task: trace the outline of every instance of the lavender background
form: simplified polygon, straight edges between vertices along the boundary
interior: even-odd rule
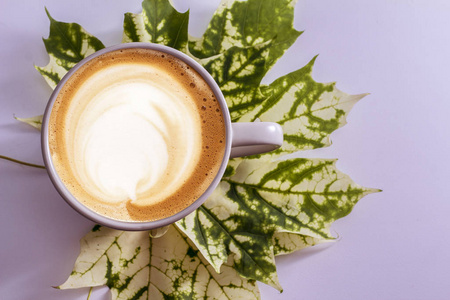
[[[450,2],[443,0],[299,0],[296,9],[295,28],[306,31],[266,77],[267,83],[278,77],[303,66],[316,54],[320,54],[313,73],[315,79],[322,82],[337,81],[338,88],[352,94],[368,92],[372,93],[355,106],[348,119],[349,124],[332,135],[333,145],[329,148],[300,153],[299,156],[338,158],[338,167],[362,185],[384,189],[382,193],[367,196],[355,208],[351,215],[335,223],[332,228],[341,239],[328,248],[313,248],[277,259],[279,277],[284,290],[282,294],[260,283],[262,299],[449,299],[448,270],[450,266],[450,219],[450,198],[446,189],[450,178],[450,145],[448,136],[450,47]],[[62,283],[70,273],[79,251],[79,240],[93,225],[70,208],[58,195],[44,171],[0,161],[0,299],[86,299],[88,289],[59,291],[50,287]],[[56,20],[78,22],[107,45],[120,43],[123,12],[140,12],[140,0],[114,1],[0,0],[0,154],[36,163],[42,163],[38,132],[14,120],[12,115],[27,117],[41,114],[51,91],[32,65],[47,65],[48,59],[41,37],[47,37],[49,23],[44,11],[45,5]],[[190,34],[200,36],[220,1],[177,0],[174,5],[180,10],[191,8]],[[97,288],[90,299],[110,299],[106,288]]]

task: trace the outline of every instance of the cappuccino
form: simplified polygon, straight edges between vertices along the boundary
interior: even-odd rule
[[[150,49],[130,48],[105,53],[83,64],[63,85],[53,106],[49,121],[48,140],[52,163],[61,180],[70,192],[79,202],[99,214],[116,220],[134,222],[155,221],[174,215],[189,206],[203,194],[215,177],[222,163],[225,151],[225,122],[220,105],[210,87],[196,71],[183,61],[166,53]]]

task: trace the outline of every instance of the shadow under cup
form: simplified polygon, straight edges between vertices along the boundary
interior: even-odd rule
[[[172,48],[156,44],[146,43],[127,43],[105,48],[85,58],[69,71],[58,84],[51,96],[44,114],[42,126],[42,152],[45,165],[50,178],[55,187],[65,201],[83,216],[99,224],[109,227],[122,230],[151,230],[169,225],[188,215],[196,209],[208,198],[219,183],[225,171],[229,159],[232,154],[232,131],[236,131],[235,137],[239,139],[236,144],[242,146],[241,151],[237,151],[239,156],[270,151],[282,145],[282,133],[281,128],[278,124],[261,122],[266,124],[250,124],[248,129],[245,124],[232,124],[225,100],[217,84],[208,72],[192,58]],[[220,106],[225,132],[225,140],[221,140],[223,152],[217,159],[216,165],[219,166],[216,173],[211,175],[212,179],[206,188],[202,189],[202,194],[181,209],[161,218],[147,221],[119,220],[97,212],[80,202],[67,187],[57,170],[62,170],[53,162],[49,137],[52,119],[51,115],[58,97],[72,76],[85,66],[95,61],[99,56],[103,57],[111,52],[120,51],[127,49],[149,49],[162,55],[166,54],[180,60],[198,73],[206,84],[213,96]],[[256,129],[256,136],[261,136],[261,141],[255,140],[253,133]],[[233,125],[243,125],[240,130],[235,130]],[[253,149],[252,144],[259,144]],[[253,138],[245,138],[246,135]],[[250,140],[250,144],[244,140]]]

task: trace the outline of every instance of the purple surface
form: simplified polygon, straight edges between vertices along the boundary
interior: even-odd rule
[[[448,272],[450,266],[449,233],[450,200],[446,189],[450,169],[448,129],[449,97],[447,90],[450,65],[450,3],[443,0],[383,0],[379,1],[343,0],[298,0],[295,27],[305,32],[268,75],[266,82],[304,65],[316,54],[320,54],[313,73],[316,80],[324,82],[337,81],[338,88],[350,93],[372,93],[355,106],[348,119],[349,124],[332,135],[333,146],[300,154],[309,157],[339,158],[338,167],[360,184],[383,189],[383,193],[367,196],[355,208],[351,215],[335,223],[332,228],[341,239],[328,248],[313,248],[277,259],[279,276],[284,292],[280,294],[270,287],[260,285],[263,299],[449,299]],[[61,284],[70,273],[79,250],[79,240],[93,225],[71,209],[58,195],[44,171],[0,161],[0,299],[86,299],[88,289],[65,291],[54,290],[51,286]],[[126,1],[23,1],[1,0],[0,8],[0,154],[36,163],[42,163],[38,132],[14,120],[13,115],[28,117],[42,113],[51,91],[32,65],[45,65],[48,59],[41,38],[48,35],[48,21],[44,11],[45,5],[57,20],[78,22],[108,45],[120,43],[123,12],[140,12],[140,0]],[[201,35],[219,1],[178,1],[174,3],[181,10],[191,7],[191,35]],[[91,299],[110,299],[105,288],[95,290]]]

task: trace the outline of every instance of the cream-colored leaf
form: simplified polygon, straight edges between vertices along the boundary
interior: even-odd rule
[[[37,116],[29,118],[25,118],[13,117],[17,120],[25,123],[35,128],[40,131],[42,127],[42,123],[43,115],[38,115],[40,116]]]
[[[81,240],[81,252],[76,262],[72,273],[66,282],[58,288],[63,289],[105,285],[110,288],[113,299],[138,299],[142,297],[146,299],[201,299],[259,299],[259,292],[255,282],[244,279],[230,266],[231,260],[223,265],[219,274],[209,265],[186,237],[175,226],[170,226],[164,236],[157,238],[151,238],[148,232],[125,232],[97,226]]]

